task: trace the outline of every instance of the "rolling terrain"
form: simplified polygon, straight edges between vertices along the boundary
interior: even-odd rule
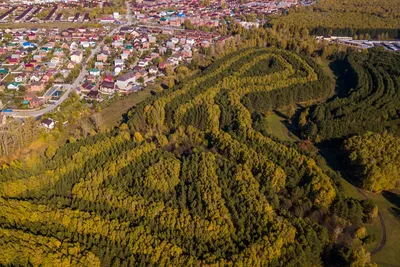
[[[238,51],[219,60],[180,84],[140,103],[128,114],[128,119],[115,130],[95,135],[64,145],[56,151],[46,151],[47,157],[30,168],[16,164],[3,167],[0,173],[0,244],[0,265],[50,264],[59,265],[122,266],[183,265],[301,266],[320,265],[324,263],[345,264],[364,251],[359,246],[361,240],[354,232],[361,226],[361,218],[369,216],[362,202],[357,204],[359,218],[352,218],[353,214],[343,216],[349,202],[338,188],[340,182],[336,173],[319,167],[316,161],[292,143],[285,143],[268,134],[266,111],[315,98],[326,99],[333,95],[333,83],[313,61],[285,50],[251,48]],[[261,96],[265,97],[270,105],[264,105],[257,100]],[[347,255],[337,250],[338,246],[350,249]],[[339,234],[335,230],[338,226],[343,230]]]

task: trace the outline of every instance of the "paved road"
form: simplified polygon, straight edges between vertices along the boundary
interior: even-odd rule
[[[54,103],[42,109],[38,110],[18,110],[12,112],[2,113],[5,115],[9,116],[22,118],[27,117],[39,117],[49,112],[53,111],[67,99],[71,92],[77,88],[82,82],[84,78],[87,73],[87,63],[98,53],[99,53],[104,44],[104,37],[103,41],[96,46],[96,48],[91,51],[91,53],[84,63],[80,74],[72,85],[64,85],[64,88],[68,90],[63,94],[61,98]],[[108,33],[106,36],[113,36],[120,28],[124,26],[131,25],[133,21],[132,22],[132,17],[130,5],[129,1],[126,2],[127,11],[126,18],[126,22],[121,25]],[[158,25],[137,25],[139,26],[143,26],[151,28],[155,27],[163,29],[184,30],[179,28],[174,28]],[[18,68],[22,68],[23,64]],[[39,50],[39,47],[35,52]]]
[[[84,78],[87,73],[87,63],[98,53],[99,53],[104,44],[104,37],[103,41],[98,44],[95,49],[93,49],[83,65],[80,75],[76,79],[74,83],[70,85],[64,85],[64,88],[68,90],[63,94],[61,98],[54,103],[42,109],[38,110],[20,110],[11,112],[3,113],[5,115],[19,118],[30,117],[39,117],[49,112],[53,111],[67,99],[70,93],[78,87],[82,82]],[[123,26],[129,24],[125,23],[109,32],[105,37],[108,36],[108,37],[112,36]],[[127,14],[127,18],[129,23],[128,14]],[[129,11],[129,19],[131,17]]]
[[[131,8],[130,1],[127,1],[126,3],[127,13],[126,15],[127,25],[133,24],[132,23]]]

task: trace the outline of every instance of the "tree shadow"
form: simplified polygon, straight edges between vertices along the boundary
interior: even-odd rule
[[[274,113],[279,117],[283,119],[289,119],[288,116],[281,112],[277,110],[273,110]]]
[[[400,195],[389,191],[383,191],[382,194],[386,200],[387,200],[391,203],[397,206],[396,210],[400,211]]]
[[[287,128],[288,132],[288,136],[292,138],[296,137],[299,139],[301,139],[299,130],[297,126],[289,121],[290,118],[288,116],[281,112],[277,110],[272,111],[279,117],[283,119],[281,122]],[[297,121],[296,117],[298,112],[297,110],[296,113],[292,118],[293,120],[291,121]]]
[[[349,164],[347,152],[343,148],[343,139],[332,139],[324,141],[318,144],[319,153],[325,160],[328,166],[333,170],[339,172],[343,179],[344,179],[348,182],[355,187],[361,187],[361,181],[355,178],[357,177],[361,177],[360,170],[355,167]]]
[[[344,97],[349,93],[352,88],[356,88],[357,84],[357,81],[353,78],[352,71],[351,72],[350,66],[346,59],[342,59],[344,60],[337,60],[330,63],[329,66],[336,78],[335,93],[336,93],[334,97],[338,97],[340,98]]]
[[[399,220],[400,220],[400,209],[395,207],[393,207],[389,209],[390,213],[396,218]]]

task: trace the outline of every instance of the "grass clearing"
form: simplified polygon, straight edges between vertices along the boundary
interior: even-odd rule
[[[105,124],[107,128],[116,127],[120,122],[124,113],[125,113],[131,108],[151,95],[149,88],[146,88],[141,91],[135,93],[131,93],[131,94],[115,101],[106,107],[101,110],[101,114],[103,118]]]
[[[322,69],[325,73],[327,75],[334,80],[336,79],[336,78],[330,66],[330,65],[332,61],[331,61],[327,59],[317,58],[316,61],[321,67]]]
[[[347,197],[350,197],[356,199],[361,200],[365,199],[365,197],[361,195],[358,191],[351,183],[344,179],[342,179],[341,182],[343,188]]]
[[[380,266],[388,267],[399,266],[400,258],[400,246],[398,246],[398,241],[400,237],[400,222],[399,215],[396,215],[395,210],[399,208],[399,203],[393,203],[391,202],[381,194],[375,194],[363,191],[365,194],[377,204],[380,212],[382,214],[386,230],[386,244],[379,252],[372,256],[372,261],[376,263]],[[377,241],[365,247],[370,251],[374,250],[381,240],[382,238],[382,230],[380,225],[379,218],[375,218],[371,223],[365,224],[368,234],[375,236],[376,240]],[[357,190],[353,185],[344,179],[342,179],[342,185],[347,196],[357,199],[366,199]]]
[[[299,141],[299,138],[291,133],[289,129],[286,127],[285,122],[286,119],[281,117],[275,113],[273,113],[267,117],[269,132],[273,135],[279,139],[283,141],[288,141],[292,142]]]
[[[400,266],[400,247],[398,243],[400,239],[400,222],[399,215],[395,213],[395,210],[399,208],[398,203],[393,203],[391,202],[381,194],[377,194],[367,193],[368,197],[376,202],[383,217],[386,228],[386,244],[381,251],[372,256],[372,261],[376,262],[380,266]],[[372,230],[372,234],[376,230],[372,228],[367,230]],[[380,236],[376,236],[378,241]]]

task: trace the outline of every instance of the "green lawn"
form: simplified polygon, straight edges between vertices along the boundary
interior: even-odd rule
[[[379,266],[400,266],[400,248],[399,244],[400,236],[400,221],[399,217],[392,212],[392,208],[398,208],[399,206],[393,203],[388,200],[381,194],[377,194],[367,193],[368,197],[376,202],[383,217],[386,228],[386,235],[387,239],[386,244],[382,250],[372,256],[372,261],[373,261],[379,264]],[[380,234],[376,236],[379,241]],[[372,228],[372,232],[377,231]]]
[[[400,240],[400,219],[392,212],[392,208],[398,208],[399,204],[392,203],[381,194],[375,194],[366,192],[367,196],[377,204],[383,217],[386,229],[386,245],[379,252],[372,256],[372,261],[376,263],[380,266],[388,267],[395,266],[400,266],[400,247],[397,242]],[[374,250],[381,240],[382,238],[382,230],[380,225],[379,218],[375,218],[372,223],[365,224],[368,233],[375,236],[376,242],[366,247],[370,251]],[[365,199],[349,182],[342,178],[342,185],[347,196],[359,199]]]
[[[267,117],[269,132],[276,137],[283,141],[289,141],[293,142],[295,141],[299,141],[299,140],[296,135],[291,134],[287,127],[286,127],[284,122],[286,120],[274,113]]]
[[[325,73],[326,74],[333,79],[335,79],[335,76],[332,70],[329,65],[333,61],[331,61],[327,59],[323,59],[318,57],[316,60],[316,62],[320,65],[322,69]]]
[[[145,89],[136,93],[133,93],[127,96],[117,100],[101,110],[101,114],[104,122],[107,128],[116,127],[120,122],[124,113],[125,113],[131,108],[151,95],[149,87]]]
[[[351,183],[344,179],[342,179],[342,183],[341,183],[347,197],[349,197],[360,200],[365,199],[365,197],[361,195],[361,194]]]

